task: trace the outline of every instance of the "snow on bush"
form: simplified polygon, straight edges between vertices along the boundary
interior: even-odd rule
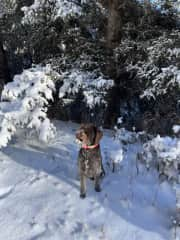
[[[8,83],[5,87],[2,93],[2,101],[0,104],[0,147],[7,146],[8,142],[16,132],[18,128],[26,128],[34,130],[38,135],[40,140],[47,141],[54,136],[55,132],[55,128],[47,117],[47,108],[48,100],[54,100],[52,95],[54,88],[54,84],[53,80],[57,75],[51,70],[50,66],[42,67],[37,67],[23,71],[23,73],[15,76],[13,82]]]
[[[79,93],[80,91],[83,95],[84,97],[84,101],[90,109],[98,105],[106,105],[105,97],[107,93],[108,90],[112,88],[114,84],[113,80],[109,80],[105,79],[101,76],[97,77],[94,73],[89,72],[85,72],[78,70],[74,69],[69,72],[66,72],[62,74],[63,84],[60,88],[59,91],[59,97],[64,103],[65,105],[65,98],[68,97],[72,97]]]
[[[143,150],[137,154],[137,160],[141,161],[141,163],[145,163],[147,169],[149,170],[150,168],[154,169],[155,167],[158,172],[160,182],[164,181],[168,181],[172,186],[174,190],[176,197],[176,210],[175,214],[173,214],[172,218],[172,222],[174,226],[179,226],[180,224],[180,138],[174,137],[175,138],[169,137],[160,137],[158,134],[156,137],[147,142],[143,144]],[[179,126],[175,126],[175,130],[179,130]],[[138,163],[137,166],[138,170],[139,168]]]
[[[141,154],[142,158],[145,162],[148,169],[152,165],[157,167],[159,172],[159,175],[165,177],[165,179],[169,180],[173,182],[177,182],[180,180],[179,178],[179,174],[180,168],[179,170],[180,164],[180,138],[162,137],[158,136],[149,141],[143,145],[143,151]]]
[[[171,89],[174,87],[180,88],[180,70],[175,66],[170,66],[166,68],[162,68],[160,73],[156,75],[154,79],[152,81],[152,86],[151,86],[145,90],[143,94],[141,96],[142,98],[145,97],[149,98],[152,97],[156,100],[156,96],[165,94]],[[148,70],[146,74],[150,74]],[[151,69],[150,71],[152,71]]]
[[[124,153],[122,148],[119,147],[119,143],[116,149],[115,146],[112,150],[111,148],[109,155],[107,164],[110,168],[112,172],[115,172],[119,170],[120,169],[120,165],[124,157]]]
[[[137,134],[134,132],[129,131],[124,128],[119,128],[119,130],[116,126],[115,128],[115,139],[117,139],[122,143],[125,145],[135,143],[137,139]]]
[[[159,135],[153,139],[145,144],[144,145],[144,150],[142,154],[142,158],[145,162],[148,169],[153,161],[154,163],[153,165],[157,167],[159,175],[161,181],[163,180],[168,181],[172,184],[175,191],[176,197],[176,210],[175,214],[172,218],[173,225],[175,226],[179,226],[180,222],[180,139],[178,138],[164,137],[160,137]]]
[[[145,131],[138,132],[134,131],[136,130],[134,126],[133,128],[133,131],[129,131],[123,127],[122,128],[123,122],[123,117],[119,117],[117,120],[117,126],[114,127],[115,132],[114,137],[120,141],[120,143],[125,145],[129,144],[133,144],[138,142],[142,143],[141,144],[146,142],[150,139],[151,136],[146,133]]]
[[[44,11],[45,8],[48,12],[48,8],[51,12],[51,20],[55,20],[56,18],[60,17],[64,19],[68,17],[75,16],[80,16],[82,12],[82,10],[81,6],[74,1],[68,0],[35,0],[33,4],[30,6],[29,7],[25,6],[21,9],[24,13],[23,23],[33,23],[38,22],[39,18],[37,17],[40,16]],[[48,13],[49,12],[45,13],[48,14]]]
[[[112,166],[113,171],[115,171],[120,162],[123,160],[124,152],[126,149],[126,145],[130,144],[141,143],[135,147],[139,149],[137,153],[136,163],[137,175],[140,169],[144,170],[139,163],[145,164],[145,165],[148,170],[152,169],[152,170],[156,169],[158,173],[160,182],[163,181],[169,182],[173,187],[176,198],[176,210],[174,214],[173,212],[172,218],[172,222],[175,227],[180,225],[180,138],[176,137],[160,137],[159,135],[153,138],[152,136],[144,132],[135,132],[127,131],[126,129],[122,128],[115,127],[115,131],[114,138],[119,141],[117,149],[113,149],[109,157],[110,164],[108,165]],[[173,129],[176,135],[180,130],[179,125],[174,125]],[[121,124],[123,119],[119,118],[117,123]],[[116,151],[116,157],[114,154]]]
[[[9,1],[5,0],[1,0],[0,3],[0,18],[3,17],[4,14],[10,14],[14,12],[17,6],[17,0],[7,0]]]
[[[176,134],[180,133],[180,125],[174,125],[173,128],[174,133]]]

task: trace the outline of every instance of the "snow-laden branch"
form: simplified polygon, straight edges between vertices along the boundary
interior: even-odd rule
[[[162,95],[166,94],[169,90],[176,87],[180,89],[180,70],[175,66],[169,66],[169,67],[161,69],[161,73],[157,74],[154,78],[152,82],[152,86],[146,89],[141,96],[142,98],[145,97],[149,98],[152,97],[155,99],[157,95]],[[146,74],[150,73],[149,72],[148,70]]]
[[[9,1],[5,0],[1,0],[0,3],[0,18],[1,18],[6,14],[10,14],[14,13],[15,10],[17,6],[17,0],[7,0]]]
[[[171,33],[168,32],[157,38],[153,39],[149,42],[147,46],[142,42],[137,43],[137,42],[132,40],[126,41],[128,40],[123,41],[119,47],[115,49],[115,52],[114,52],[117,62],[122,60],[123,58],[125,63],[126,69],[127,72],[131,72],[135,79],[133,80],[139,82],[139,88],[142,92],[140,96],[143,98],[145,97],[149,99],[154,98],[155,100],[158,96],[167,94],[171,92],[176,91],[177,92],[180,87],[180,70],[179,65],[180,53],[180,49],[178,44],[178,40],[180,36],[180,31],[175,31]]]
[[[107,93],[108,90],[112,88],[114,84],[113,80],[104,79],[102,76],[97,77],[94,73],[88,72],[84,72],[76,69],[72,69],[70,72],[66,72],[62,74],[63,84],[60,88],[59,91],[59,98],[63,99],[67,97],[68,99],[70,96],[74,96],[77,94],[81,91],[81,92],[84,97],[84,101],[89,108],[93,108],[97,105],[103,104],[101,105],[106,105],[105,97]]]
[[[68,0],[35,0],[33,4],[32,5],[28,7],[26,6],[22,7],[22,11],[24,12],[23,23],[37,23],[40,19],[41,14],[46,12],[46,16],[49,12],[51,15],[51,19],[54,20],[59,17],[60,17],[63,19],[74,16],[80,16],[82,13],[82,6],[74,1]]]
[[[13,82],[7,84],[4,89],[2,93],[2,101],[0,104],[0,147],[7,146],[8,143],[19,127],[20,128],[28,128],[36,131],[38,135],[40,140],[44,141],[48,141],[55,133],[55,129],[53,125],[47,117],[47,108],[48,100],[54,100],[52,95],[54,88],[54,84],[53,79],[56,77],[49,66],[44,67],[38,67],[27,70],[24,70],[22,74],[15,76]]]

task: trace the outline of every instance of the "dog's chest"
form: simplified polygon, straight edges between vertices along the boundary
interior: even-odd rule
[[[100,149],[87,150],[81,149],[80,152],[80,167],[81,169],[87,176],[92,177],[96,175],[98,175],[101,170],[101,158]]]

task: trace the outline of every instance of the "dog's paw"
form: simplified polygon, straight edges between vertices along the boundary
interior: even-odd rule
[[[100,186],[96,186],[95,189],[96,192],[101,192],[101,190]]]
[[[83,199],[87,196],[86,195],[85,193],[80,193],[80,198]]]

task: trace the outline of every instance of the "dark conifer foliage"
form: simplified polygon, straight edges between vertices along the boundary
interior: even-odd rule
[[[37,7],[31,7],[37,5],[38,0],[25,0],[21,1],[11,0],[3,0],[1,4],[0,23],[1,35],[8,62],[11,76],[35,64],[51,64],[54,70],[58,71],[63,77],[56,82],[57,90],[55,97],[55,101],[49,112],[51,116],[66,119],[72,119],[80,122],[86,120],[95,121],[100,120],[104,125],[109,127],[115,124],[120,115],[123,119],[123,126],[130,128],[136,125],[136,129],[165,134],[171,132],[173,124],[179,124],[180,105],[179,100],[180,93],[179,82],[180,54],[179,31],[180,23],[179,16],[180,8],[177,1],[161,0],[154,1],[144,0],[140,1],[132,0],[106,0],[76,1],[66,0],[67,4],[71,4],[71,11],[67,10],[60,11],[63,1],[58,0],[45,0]],[[59,91],[65,82],[71,81],[70,77],[74,71],[84,77],[86,73],[88,78],[95,80],[99,78],[114,80],[114,86],[109,88],[105,94],[95,88],[103,100],[90,107],[86,104],[83,91],[85,87],[81,86],[77,92],[63,97],[70,99],[71,104],[64,105],[63,100],[59,98]],[[84,111],[87,116],[82,116]],[[82,80],[86,86],[86,80]],[[101,102],[106,102],[105,106]]]

